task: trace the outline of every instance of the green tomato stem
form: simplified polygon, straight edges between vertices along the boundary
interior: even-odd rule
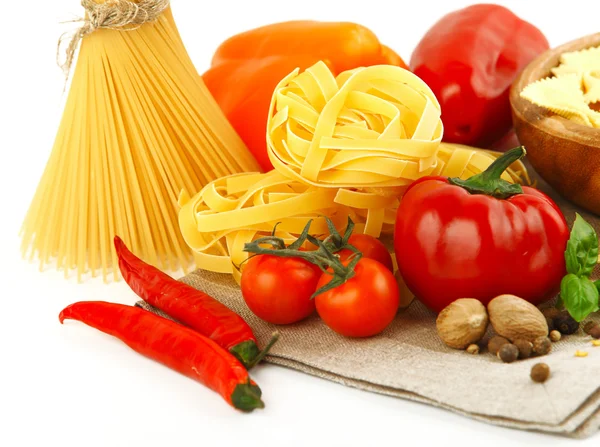
[[[300,237],[294,243],[287,247],[282,239],[274,236],[263,237],[249,243],[245,244],[244,251],[260,255],[269,255],[281,257],[293,257],[303,259],[319,267],[323,272],[331,274],[328,269],[331,269],[333,278],[324,286],[313,294],[311,299],[326,291],[334,288],[344,283],[355,275],[354,269],[362,257],[362,253],[352,246],[347,246],[355,252],[349,263],[345,266],[338,257],[334,255],[324,242],[308,234],[311,223],[309,220]],[[306,239],[318,247],[318,249],[313,251],[300,251],[299,249]],[[274,247],[272,248],[263,247],[265,244]]]
[[[450,178],[448,179],[451,184],[462,187],[472,194],[483,194],[494,197],[498,199],[506,199],[514,195],[524,193],[520,184],[513,184],[501,178],[505,170],[513,163],[517,161],[527,154],[524,146],[520,146],[508,151],[497,159],[484,171],[465,180],[458,178]]]

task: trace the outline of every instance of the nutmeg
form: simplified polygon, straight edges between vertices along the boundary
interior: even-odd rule
[[[600,325],[597,325],[591,329],[589,333],[590,336],[595,339],[600,339]]]
[[[541,336],[547,336],[549,332],[545,317],[537,307],[523,299],[513,295],[501,295],[491,300],[488,306],[488,310],[490,321],[496,333],[508,339],[513,342],[518,339],[522,339],[532,341]]]
[[[488,321],[488,317],[485,306],[479,301],[475,299],[458,299],[443,309],[437,317],[436,324],[438,334],[444,343],[451,348],[460,349],[465,349],[471,344],[478,342],[483,336],[487,328]]]

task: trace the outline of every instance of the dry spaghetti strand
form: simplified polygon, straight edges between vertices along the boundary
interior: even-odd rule
[[[81,46],[63,116],[48,163],[23,224],[22,247],[24,254],[39,258],[41,269],[53,259],[67,274],[74,269],[80,279],[86,274],[118,277],[118,268],[111,238],[118,234],[147,262],[164,269],[186,269],[192,264],[192,256],[179,230],[177,201],[180,190],[199,191],[208,183],[220,177],[246,171],[256,171],[260,168],[220,110],[195,69],[179,36],[169,7],[158,16],[148,17],[148,23],[138,16],[123,30],[110,21],[108,26],[95,26],[80,36]],[[153,2],[136,2],[143,7]],[[121,0],[119,4],[132,3]]]

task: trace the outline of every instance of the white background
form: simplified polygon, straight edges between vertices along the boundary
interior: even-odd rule
[[[355,390],[271,365],[262,366],[252,373],[264,392],[267,409],[246,416],[229,408],[219,396],[194,382],[136,354],[119,341],[75,322],[61,327],[56,316],[63,307],[78,300],[105,300],[132,304],[136,299],[124,283],[105,286],[99,279],[80,284],[52,270],[40,273],[36,266],[20,259],[18,230],[47,159],[61,115],[63,78],[55,63],[56,38],[70,26],[58,23],[81,13],[78,0],[27,1],[15,0],[4,2],[0,35],[0,151],[0,192],[0,388],[0,446],[43,445],[84,446],[133,446],[326,445],[330,446],[423,445],[563,445],[574,441],[490,426],[434,408]],[[465,1],[313,1],[178,1],[173,2],[175,18],[190,54],[200,72],[204,72],[217,45],[228,36],[255,26],[290,19],[311,19],[358,22],[371,28],[380,38],[408,61],[412,50],[429,26],[445,13],[469,3]],[[599,5],[597,0],[581,1],[500,1],[544,31],[553,46],[599,30]],[[599,435],[577,445],[599,445]],[[449,382],[462,378],[448,377]]]

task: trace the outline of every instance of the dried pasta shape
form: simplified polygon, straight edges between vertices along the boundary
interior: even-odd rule
[[[239,281],[244,263],[248,256],[243,250],[245,243],[270,234],[276,229],[276,234],[288,242],[295,240],[309,220],[313,221],[310,231],[318,237],[327,234],[327,228],[323,216],[329,216],[339,230],[343,230],[349,215],[357,223],[355,231],[373,235],[392,234],[399,200],[406,187],[376,187],[363,189],[320,187],[293,180],[275,170],[265,174],[251,173],[228,176],[212,182],[192,198],[185,191],[180,198],[179,224],[183,237],[194,253],[198,268],[221,273],[231,273]],[[455,144],[441,143],[435,168],[431,173],[451,177],[468,178],[485,170],[500,154]],[[502,175],[507,181],[523,183],[530,181],[525,167],[519,160]]]
[[[192,256],[179,231],[177,199],[182,188],[197,191],[215,179],[232,173],[258,170],[258,165],[228,122],[202,81],[184,47],[169,7],[157,20],[133,29],[98,29],[83,38],[61,124],[57,134],[51,156],[25,219],[22,231],[23,253],[39,257],[41,268],[54,259],[67,276],[74,268],[80,280],[84,273],[101,274],[106,281],[111,272],[118,279],[118,264],[112,241],[115,235],[121,236],[137,255],[160,268],[174,270],[191,266]]]
[[[560,62],[559,66],[552,69],[552,73],[556,76],[572,73],[580,74],[587,73],[600,73],[600,47],[594,47],[578,51],[563,53],[560,58]]]
[[[555,114],[591,127],[593,128],[597,113],[590,108],[586,102],[582,85],[583,80],[581,74],[569,73],[558,77],[546,78],[532,83],[525,87],[521,93],[521,96],[535,104],[551,111]]]
[[[585,90],[584,97],[585,102],[589,104],[600,102],[600,71],[594,74],[590,73],[585,73],[582,78],[584,90]]]
[[[443,132],[440,105],[429,87],[414,74],[402,68],[390,66],[375,66],[345,71],[335,78],[325,63],[319,62],[300,74],[297,69],[281,81],[274,91],[267,128],[268,154],[276,170],[291,179],[315,186],[334,188],[394,187],[405,186],[422,175],[433,172],[437,161],[437,153]]]

